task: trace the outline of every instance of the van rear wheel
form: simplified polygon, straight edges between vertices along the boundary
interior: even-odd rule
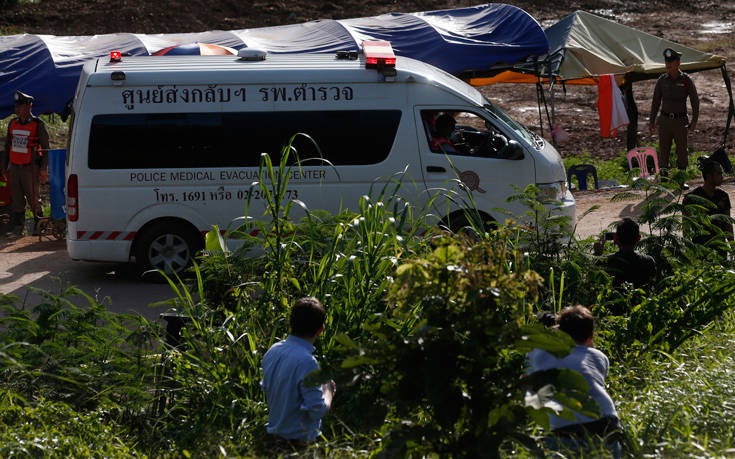
[[[476,231],[466,212],[464,211],[455,211],[443,219],[440,223],[440,227],[446,229],[455,234],[459,234],[461,233],[477,237]],[[479,215],[482,220],[482,230],[490,232],[494,231],[498,226],[494,218],[482,212]]]
[[[144,231],[136,245],[135,255],[138,268],[141,275],[144,279],[159,282],[164,282],[166,278],[153,270],[160,270],[170,277],[180,276],[191,264],[195,253],[199,246],[192,232],[181,226],[170,222],[162,222],[154,225]]]

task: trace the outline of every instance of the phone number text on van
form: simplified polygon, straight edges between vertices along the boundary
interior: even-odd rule
[[[252,199],[257,200],[266,199],[267,194],[258,189],[249,189],[247,190],[241,189],[234,191],[226,191],[221,187],[215,191],[195,191],[163,192],[158,188],[154,188],[155,197],[155,201],[160,203],[175,202],[192,202],[197,201],[201,202],[212,201],[228,201],[233,199],[242,200]],[[286,189],[284,197],[289,200],[298,199],[299,194],[297,189]]]

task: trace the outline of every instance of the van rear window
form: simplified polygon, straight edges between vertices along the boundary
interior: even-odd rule
[[[305,111],[281,112],[134,114],[96,115],[92,121],[88,158],[89,169],[121,169],[235,167],[258,166],[260,154],[264,152],[270,155],[274,164],[278,164],[282,148],[295,133],[305,133],[314,139],[319,148],[300,135],[293,144],[300,159],[321,157],[336,165],[362,165],[378,163],[386,159],[392,147],[401,117],[401,110],[362,110],[358,111]]]

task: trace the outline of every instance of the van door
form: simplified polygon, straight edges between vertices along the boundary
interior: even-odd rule
[[[418,106],[414,109],[424,184],[429,192],[444,190],[434,202],[434,212],[443,219],[454,212],[451,218],[455,220],[462,215],[463,208],[471,207],[468,192],[471,192],[476,208],[501,224],[511,215],[519,216],[529,210],[517,201],[507,203],[507,198],[517,194],[529,184],[535,183],[534,157],[528,152],[525,142],[521,143],[505,129],[482,115],[482,111],[459,107]],[[460,180],[466,187],[458,186]],[[450,193],[455,198],[446,199]]]

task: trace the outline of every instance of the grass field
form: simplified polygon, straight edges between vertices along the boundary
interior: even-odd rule
[[[681,237],[682,208],[673,203],[646,211],[657,232],[640,244],[657,262],[660,271],[645,290],[613,287],[611,279],[595,261],[588,243],[571,239],[559,245],[565,222],[546,217],[532,187],[516,197],[528,203],[533,224],[512,225],[490,233],[468,226],[461,236],[440,232],[424,211],[403,204],[398,188],[387,187],[362,200],[359,212],[334,215],[311,213],[301,222],[290,221],[291,204],[284,199],[289,170],[269,165],[266,155],[260,185],[269,198],[268,215],[232,234],[245,239],[245,249],[260,245],[262,254],[254,258],[223,250],[214,231],[196,271],[184,282],[172,279],[172,305],[192,319],[184,329],[179,347],[167,346],[163,327],[138,317],[110,314],[90,296],[87,304],[71,304],[66,298],[79,292],[73,288],[44,296],[42,303],[25,305],[14,296],[0,296],[0,363],[0,455],[141,456],[270,456],[263,439],[267,412],[260,386],[260,359],[270,345],[287,334],[289,305],[302,294],[322,297],[328,309],[327,330],[316,344],[323,377],[336,380],[340,391],[333,410],[324,420],[322,440],[308,452],[317,456],[362,457],[379,453],[390,456],[532,455],[540,450],[547,410],[525,402],[523,372],[524,338],[538,346],[566,347],[558,335],[534,325],[536,312],[577,304],[590,305],[599,323],[596,345],[611,358],[610,391],[623,421],[626,455],[653,457],[732,454],[732,394],[735,275],[731,259],[722,257],[722,239],[701,247]],[[571,407],[585,400],[585,392],[574,378],[553,381],[558,397]],[[689,208],[688,225],[707,225]],[[646,185],[666,188],[667,182]]]

